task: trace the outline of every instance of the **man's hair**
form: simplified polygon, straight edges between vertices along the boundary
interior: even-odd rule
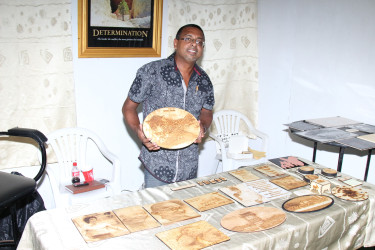
[[[187,24],[183,26],[177,31],[176,36],[177,41],[179,39],[182,32],[185,28],[189,28],[190,27],[199,29],[202,33],[203,34],[203,38],[205,38],[204,33],[202,29],[199,25],[193,24]]]

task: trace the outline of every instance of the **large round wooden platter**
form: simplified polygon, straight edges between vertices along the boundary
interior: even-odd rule
[[[200,132],[200,127],[199,123],[195,117],[190,113],[184,110],[177,108],[169,107],[158,109],[149,114],[146,118],[143,123],[143,131],[146,137],[151,139],[151,141],[155,143],[159,146],[163,148],[170,149],[179,149],[190,145],[197,139]]]
[[[318,211],[327,208],[332,205],[334,201],[331,197],[323,195],[304,195],[287,200],[282,206],[286,211],[293,212],[302,213]]]
[[[332,189],[331,193],[335,196],[341,199],[352,201],[362,201],[368,199],[369,197],[368,193],[359,188],[343,186],[337,186]]]
[[[280,209],[271,207],[262,207],[249,207],[234,211],[224,216],[221,221],[221,225],[225,228],[232,231],[241,232],[253,232],[266,230],[277,226],[281,224],[286,220],[286,216],[285,212]]]

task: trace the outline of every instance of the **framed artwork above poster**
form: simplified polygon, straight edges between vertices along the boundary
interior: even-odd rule
[[[104,58],[127,57],[161,57],[161,38],[162,16],[162,8],[163,0],[78,0],[78,58]]]

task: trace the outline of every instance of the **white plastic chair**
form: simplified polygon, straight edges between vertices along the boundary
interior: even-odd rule
[[[58,164],[48,164],[46,172],[49,179],[56,207],[64,207],[78,203],[92,201],[97,199],[115,195],[121,193],[121,183],[120,179],[121,175],[120,163],[119,158],[109,151],[101,139],[93,132],[83,128],[63,128],[49,134],[47,144],[49,148],[51,146],[57,158]],[[106,179],[110,182],[105,183],[105,188],[101,188],[96,190],[77,194],[73,194],[65,189],[65,185],[71,185],[72,171],[73,162],[77,162],[78,169],[83,169],[88,166],[93,168],[94,180]],[[84,177],[81,172],[79,180],[84,181]]]
[[[234,110],[220,110],[222,111],[215,112],[213,116],[213,123],[211,126],[209,136],[215,140],[217,148],[217,153],[216,157],[219,161],[216,173],[233,170],[243,166],[258,164],[266,161],[265,157],[258,159],[254,159],[252,153],[244,154],[241,152],[231,152],[230,146],[235,150],[242,147],[244,145],[235,145],[243,142],[244,138],[247,143],[245,151],[248,151],[248,148],[263,152],[267,152],[268,142],[268,136],[264,133],[254,128],[252,124],[246,116]],[[247,133],[241,132],[247,130]],[[215,127],[216,130],[212,129]]]

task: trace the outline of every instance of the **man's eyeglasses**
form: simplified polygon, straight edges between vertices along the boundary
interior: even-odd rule
[[[179,40],[183,40],[188,43],[190,43],[188,44],[194,43],[198,46],[204,47],[205,46],[205,42],[201,39],[194,39],[190,37],[182,37],[184,38],[180,38]]]

